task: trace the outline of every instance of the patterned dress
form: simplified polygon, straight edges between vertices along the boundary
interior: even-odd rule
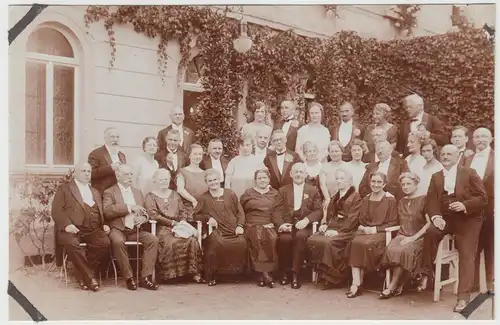
[[[254,270],[258,272],[271,272],[277,269],[278,263],[277,243],[278,239],[276,231],[277,224],[274,229],[266,228],[263,225],[273,223],[272,214],[275,200],[279,192],[271,187],[267,193],[261,193],[252,188],[247,190],[241,197],[240,201],[245,214],[246,223],[245,224],[245,234],[249,247],[250,257]]]
[[[163,198],[151,192],[146,195],[145,202],[145,206],[149,215],[152,220],[156,220],[158,225],[157,232],[157,236],[159,240],[158,257],[156,265],[156,275],[161,280],[168,280],[183,276],[190,275],[194,276],[202,273],[202,251],[195,237],[185,238],[181,238],[175,237],[172,231],[173,226],[172,221],[177,221],[186,220],[186,212],[180,196],[173,190],[168,198]]]
[[[382,267],[389,267],[400,266],[414,276],[415,271],[420,267],[421,256],[423,245],[423,236],[411,243],[401,245],[401,242],[404,238],[415,235],[426,223],[425,212],[425,196],[420,196],[413,198],[402,198],[398,205],[398,212],[401,228],[397,236],[393,239],[387,247],[386,251],[382,260]]]

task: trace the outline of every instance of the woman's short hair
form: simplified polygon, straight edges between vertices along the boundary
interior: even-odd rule
[[[255,104],[254,109],[254,113],[257,110],[261,108],[264,108],[266,112],[266,114],[268,109],[267,106],[264,102],[260,101],[257,101]]]
[[[354,146],[358,146],[362,149],[363,153],[364,154],[368,152],[368,148],[367,144],[364,140],[358,139],[354,139],[351,143],[350,148],[350,152]]]
[[[152,177],[153,181],[156,183],[157,180],[159,176],[163,174],[168,175],[170,179],[172,178],[172,174],[170,170],[164,168],[160,168],[156,170]]]
[[[331,140],[328,146],[328,151],[330,151],[330,148],[333,146],[337,146],[343,154],[344,147],[343,149],[341,142],[340,144],[340,141],[336,140]]]
[[[271,176],[268,168],[264,167],[262,168],[260,168],[255,171],[254,176],[254,180],[256,180],[259,174],[263,173],[267,175],[268,178],[272,177]]]
[[[308,110],[309,112],[313,107],[317,107],[321,110],[322,114],[324,113],[324,109],[323,105],[319,104],[321,103],[316,102],[312,102],[309,107]]]
[[[437,159],[439,156],[439,148],[435,140],[430,138],[425,138],[421,143],[421,151],[424,146],[431,145],[433,152],[435,158]]]
[[[242,146],[246,141],[251,141],[253,147],[254,145],[255,147],[255,140],[253,136],[249,134],[242,134],[237,140],[237,144],[238,146]]]
[[[305,154],[306,149],[312,147],[316,148],[318,151],[318,146],[315,142],[311,141],[307,141],[303,143],[302,148],[301,148],[303,153]]]
[[[384,115],[385,116],[391,115],[390,114],[392,110],[390,106],[388,104],[384,103],[378,103],[374,106],[374,110],[376,110],[383,113]]]
[[[411,180],[417,184],[421,183],[420,182],[420,177],[415,173],[410,171],[408,172],[404,172],[400,175],[398,179],[399,183],[405,178],[407,178]]]
[[[153,141],[157,142],[157,138],[152,136],[147,136],[147,138],[146,136],[142,142],[142,148],[144,152],[146,145],[150,140],[155,140]]]
[[[188,149],[188,156],[190,156],[193,150],[196,149],[201,149],[203,153],[204,149],[201,145],[197,143],[193,143],[193,145],[192,143]]]
[[[387,175],[384,173],[379,171],[375,171],[371,173],[370,172],[369,179],[370,180],[375,176],[380,176],[385,184],[386,182],[387,184]]]
[[[204,175],[204,179],[206,182],[206,178],[209,176],[216,175],[220,180],[222,176],[218,170],[213,168],[211,168],[206,170],[205,169]]]

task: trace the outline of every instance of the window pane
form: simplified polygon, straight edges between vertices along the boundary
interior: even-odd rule
[[[33,52],[51,55],[74,58],[73,50],[69,42],[63,34],[56,30],[48,27],[44,27],[37,30],[31,34],[28,40],[27,47],[27,52]]]
[[[188,127],[195,131],[197,128],[191,115],[193,113],[196,111],[196,107],[199,102],[199,98],[202,93],[198,92],[194,92],[185,90],[183,92],[183,108],[185,116],[185,119],[184,124]]]
[[[26,61],[26,87],[25,91],[26,101],[26,111],[25,148],[26,164],[46,164],[46,74],[46,64]]]
[[[75,72],[73,67],[58,66],[54,66],[54,70],[53,119],[54,131],[53,129],[54,164],[58,165],[62,164],[69,165],[73,164],[74,156],[74,82]]]
[[[205,67],[205,65],[204,60],[202,56],[196,56],[188,65],[186,69],[185,80],[186,83],[191,83],[195,84],[201,82],[199,81],[202,75],[202,71]]]

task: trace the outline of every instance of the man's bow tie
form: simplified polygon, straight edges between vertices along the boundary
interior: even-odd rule
[[[286,152],[286,150],[280,153],[276,152],[277,156],[281,156],[285,154]]]
[[[411,122],[416,122],[419,120],[417,118],[413,118],[412,117]]]
[[[283,121],[288,122],[289,122],[293,120],[293,116],[292,118],[286,119]]]

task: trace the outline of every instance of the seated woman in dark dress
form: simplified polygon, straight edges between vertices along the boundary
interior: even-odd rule
[[[183,225],[187,227],[192,227],[186,222],[187,216],[186,211],[181,198],[178,193],[170,189],[171,173],[165,169],[158,169],[153,176],[153,190],[146,195],[145,200],[145,207],[151,219],[157,221],[158,225],[158,229],[156,235],[159,239],[158,257],[156,265],[156,274],[160,280],[165,281],[184,276],[192,276],[194,281],[198,283],[203,283],[204,281],[201,276],[202,272],[202,252],[200,247],[196,238],[196,233],[186,238],[177,237],[175,233],[176,229],[175,225]]]
[[[362,199],[362,204],[359,216],[359,224],[358,229],[354,237],[348,246],[349,265],[351,266],[352,278],[352,284],[347,294],[347,298],[354,298],[360,294],[364,275],[367,272],[378,271],[380,268],[380,263],[385,251],[385,229],[397,225],[397,205],[396,200],[393,195],[383,190],[388,179],[384,173],[376,171],[369,175],[371,193]]]
[[[380,299],[387,299],[393,296],[398,296],[402,294],[403,286],[407,280],[413,276],[420,265],[421,255],[423,244],[423,236],[430,225],[430,219],[425,213],[425,195],[421,195],[418,190],[420,180],[417,174],[410,172],[404,172],[399,178],[405,196],[398,202],[398,209],[399,223],[401,227],[397,236],[390,242],[382,259],[382,268],[393,268],[393,275],[389,287],[380,293]]]
[[[273,209],[275,200],[278,195],[278,191],[270,187],[270,174],[267,168],[262,168],[255,172],[255,185],[252,189],[247,189],[241,197],[240,202],[245,213],[245,234],[249,247],[250,257],[254,270],[261,273],[258,285],[261,287],[267,286],[270,288],[274,288],[274,281],[269,273],[275,271],[278,266],[277,243],[278,237],[275,230],[278,226],[272,216]]]
[[[221,176],[217,170],[213,169],[207,169],[204,178],[209,190],[200,197],[194,213],[195,220],[199,220],[211,226],[213,230],[208,236],[205,241],[204,248],[204,265],[205,273],[209,286],[213,286],[217,284],[216,275],[221,274],[240,274],[246,271],[247,263],[247,243],[244,235],[245,215],[236,195],[232,190],[220,188]]]
[[[320,275],[324,281],[323,290],[330,289],[345,282],[349,275],[349,268],[347,262],[346,247],[351,240],[358,226],[358,219],[362,200],[352,184],[353,178],[349,171],[341,167],[334,172],[335,180],[338,185],[338,192],[331,200],[328,206],[326,216],[321,222],[319,232],[309,237],[307,242],[310,254],[310,259],[311,263],[315,264]]]

